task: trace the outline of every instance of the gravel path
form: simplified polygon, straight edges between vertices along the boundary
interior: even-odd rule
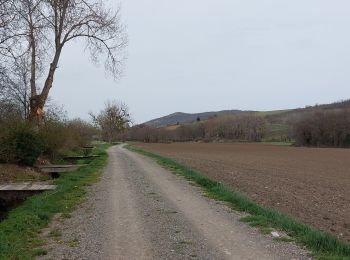
[[[258,143],[193,143],[187,142],[166,144],[142,143],[134,144],[147,150],[173,159],[178,162],[198,171],[212,179],[216,180],[246,195],[259,204],[274,208],[318,229],[332,234],[345,241],[350,242],[350,149],[292,147],[271,145]]]
[[[274,241],[271,237],[262,235],[256,230],[240,222],[241,214],[233,211],[224,205],[203,196],[200,188],[193,186],[181,177],[174,175],[163,169],[149,158],[133,153],[117,145],[109,150],[109,162],[99,183],[92,187],[85,202],[73,213],[71,218],[65,219],[58,217],[43,234],[47,242],[48,255],[39,259],[195,259],[310,259],[307,252],[292,243],[283,243]],[[62,235],[52,236],[48,235],[51,230],[62,231]]]

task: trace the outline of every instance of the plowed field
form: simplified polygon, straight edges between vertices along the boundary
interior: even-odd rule
[[[258,203],[275,208],[319,229],[332,233],[341,239],[350,242],[350,149],[306,148],[286,147],[261,144],[229,144],[197,143],[174,143],[172,144],[135,144],[138,146],[150,151],[169,157],[233,188],[245,194]]]

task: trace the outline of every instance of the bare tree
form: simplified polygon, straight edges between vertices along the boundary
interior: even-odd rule
[[[294,123],[293,128],[294,135],[297,145],[306,146],[335,147],[350,147],[350,111],[348,108],[338,109],[330,109],[328,110],[320,108],[318,109],[314,109],[303,113],[299,119]]]
[[[104,140],[109,142],[116,141],[119,134],[123,133],[128,127],[131,122],[131,120],[128,107],[123,103],[119,103],[115,101],[110,101],[105,104],[105,108],[100,111],[98,115],[90,114],[95,124],[100,128],[102,133],[102,137]]]
[[[103,0],[1,0],[12,10],[11,15],[4,11],[1,20],[2,28],[0,32],[0,46],[2,46],[2,59],[18,58],[23,55],[29,55],[28,61],[30,92],[30,120],[38,126],[43,119],[43,110],[54,81],[54,77],[64,47],[70,42],[77,39],[85,39],[85,45],[90,52],[93,61],[98,62],[100,58],[104,59],[105,68],[117,79],[120,75],[124,58],[123,50],[127,42],[125,31],[120,19],[120,9],[114,11],[106,7]],[[38,74],[40,70],[45,72],[42,86],[38,87]]]
[[[12,68],[11,69],[11,73],[5,70],[0,72],[0,99],[6,100],[17,106],[21,112],[23,119],[28,119],[30,110],[30,105],[29,107],[30,99],[30,83],[29,85],[30,77],[30,71],[27,65],[28,61],[25,56],[22,56],[14,59]]]
[[[11,7],[10,0],[0,0],[0,47],[3,47],[3,44],[9,39],[8,34],[7,34],[10,28],[9,27],[10,22],[13,21],[15,16],[14,15],[12,11],[13,11]]]

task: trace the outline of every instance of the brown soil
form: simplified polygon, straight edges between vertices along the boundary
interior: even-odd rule
[[[136,144],[146,149],[171,158],[229,186],[245,194],[258,203],[275,208],[319,229],[332,233],[342,240],[350,242],[350,149],[310,148],[285,147],[261,144],[236,144],[175,143],[171,144]]]
[[[39,172],[33,168],[29,167],[22,167],[17,165],[11,164],[1,164],[0,162],[0,184],[7,183],[15,182],[30,181],[41,181],[50,179],[48,174]]]

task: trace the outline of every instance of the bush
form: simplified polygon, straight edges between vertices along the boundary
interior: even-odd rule
[[[32,166],[45,149],[45,144],[44,140],[27,125],[23,124],[10,128],[5,136],[2,137],[0,141],[0,160],[6,162],[18,163],[23,165]]]
[[[71,120],[67,123],[67,128],[69,129],[70,133],[70,144],[79,147],[90,144],[91,142],[99,133],[98,129],[89,123],[85,121],[78,118]]]
[[[50,120],[46,121],[44,125],[39,129],[39,135],[45,140],[47,145],[44,154],[48,156],[51,160],[55,160],[67,150],[71,150],[91,143],[93,137],[97,132],[95,128],[90,124],[84,121],[79,119],[74,119],[76,120],[66,121]]]
[[[13,127],[17,125],[22,122],[23,122],[23,118],[21,117],[21,113],[17,106],[11,103],[0,100],[0,138],[4,137],[7,132],[8,132],[8,129]]]
[[[324,111],[322,110],[306,113],[294,124],[294,134],[297,145],[306,146],[329,147],[350,147],[350,109],[340,110]]]
[[[64,149],[66,141],[69,135],[69,132],[64,123],[57,121],[47,121],[39,130],[39,134],[43,140],[45,140],[47,145],[45,150],[44,153],[46,155],[52,160],[57,158],[57,157],[60,153],[62,149]]]

